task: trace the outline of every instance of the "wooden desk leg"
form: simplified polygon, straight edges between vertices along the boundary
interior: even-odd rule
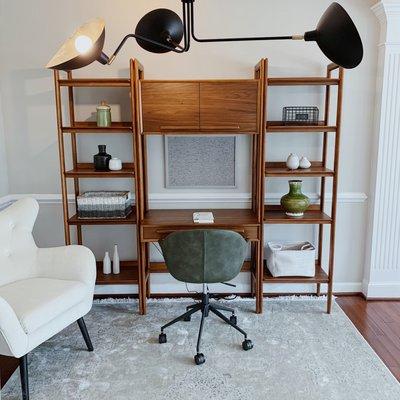
[[[141,315],[145,315],[147,311],[146,290],[146,270],[147,260],[146,243],[141,242],[139,249],[140,253],[140,257],[139,272],[139,312]]]
[[[146,257],[146,298],[150,298],[151,294],[150,279],[150,245],[148,244],[145,245]]]
[[[262,249],[260,241],[258,241],[255,246],[256,246],[255,256],[256,258],[256,313],[260,315],[263,311],[263,283],[262,264],[262,260],[263,256]]]

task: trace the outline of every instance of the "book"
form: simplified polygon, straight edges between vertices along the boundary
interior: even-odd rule
[[[214,223],[214,219],[213,214],[212,212],[197,212],[193,213],[193,221],[194,223],[205,224],[210,224]]]

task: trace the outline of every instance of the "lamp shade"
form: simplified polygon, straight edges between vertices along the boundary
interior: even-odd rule
[[[64,70],[68,71],[86,66],[97,60],[103,64],[107,64],[108,58],[102,51],[105,39],[105,24],[104,20],[100,18],[96,18],[86,23],[77,29],[74,33],[61,47],[58,51],[48,63],[45,67],[51,69]]]
[[[360,64],[363,58],[363,47],[361,39],[356,27],[351,18],[342,6],[337,3],[332,3],[325,12],[318,23],[316,30],[305,33],[304,39],[307,41],[316,41],[323,53],[332,61],[340,66],[350,69],[354,68]]]
[[[171,10],[160,8],[152,11],[146,14],[138,23],[135,32],[135,34],[170,47],[180,43],[182,41],[184,30],[182,20],[176,13]],[[165,48],[139,38],[136,38],[138,44],[144,49],[150,52],[157,53],[164,53],[172,51]]]

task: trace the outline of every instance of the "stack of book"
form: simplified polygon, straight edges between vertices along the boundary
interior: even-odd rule
[[[214,217],[212,212],[196,212],[194,213],[193,214],[193,219],[194,223],[203,224],[210,224],[214,223]]]

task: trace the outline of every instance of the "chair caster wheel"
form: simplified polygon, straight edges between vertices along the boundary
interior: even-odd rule
[[[161,333],[159,336],[159,342],[160,344],[167,343],[167,337],[165,333]]]
[[[200,353],[199,353],[194,356],[194,360],[196,364],[196,365],[200,365],[205,363],[205,358],[204,354]]]
[[[242,342],[242,346],[243,350],[247,351],[252,349],[253,348],[253,344],[251,340],[247,339],[246,339]]]
[[[230,322],[235,325],[237,325],[237,317],[236,315],[232,315],[230,318]]]
[[[191,316],[188,316],[184,318],[183,321],[188,322],[192,321],[191,320]]]

